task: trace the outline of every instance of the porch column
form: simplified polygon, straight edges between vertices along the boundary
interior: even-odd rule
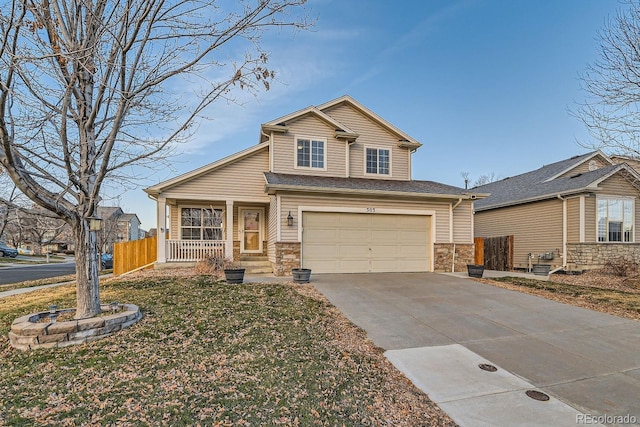
[[[226,233],[225,254],[225,258],[228,259],[233,260],[233,231],[234,227],[233,222],[233,208],[234,204],[233,200],[226,200]]]
[[[167,229],[166,222],[166,198],[162,197],[158,197],[157,202],[157,263],[166,263],[166,233]]]

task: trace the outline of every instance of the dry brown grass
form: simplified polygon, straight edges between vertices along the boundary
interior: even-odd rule
[[[44,309],[51,303],[65,308],[74,304],[74,288],[68,285],[0,300],[0,425],[165,425],[169,426],[190,425],[234,426],[259,425],[333,425],[454,426],[454,422],[385,359],[382,349],[373,345],[362,330],[356,327],[312,287],[289,284],[253,284],[227,285],[208,275],[193,275],[193,268],[169,271],[142,272],[120,279],[107,280],[102,286],[102,300],[134,303],[141,307],[144,318],[134,326],[102,340],[74,347],[23,352],[10,348],[6,337],[12,318]]]
[[[512,277],[508,277],[493,279],[474,279],[488,284],[531,294],[564,303],[631,319],[640,320],[640,291],[637,277],[623,277],[603,271],[593,271],[578,275],[552,274],[549,281]]]

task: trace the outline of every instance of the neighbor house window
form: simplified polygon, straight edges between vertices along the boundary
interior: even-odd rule
[[[366,174],[373,174],[390,175],[390,151],[387,149],[370,148],[366,148]]]
[[[181,217],[181,233],[182,239],[189,240],[222,240],[222,209],[198,208],[182,208]]]
[[[325,141],[308,138],[296,138],[296,167],[303,168],[314,168],[325,169]]]
[[[598,238],[598,242],[633,242],[634,206],[634,199],[626,198],[598,198],[597,202],[598,210],[597,214]]]

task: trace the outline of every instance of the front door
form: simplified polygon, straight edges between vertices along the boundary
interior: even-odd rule
[[[263,225],[264,209],[240,209],[240,233],[241,253],[262,253],[263,249]]]

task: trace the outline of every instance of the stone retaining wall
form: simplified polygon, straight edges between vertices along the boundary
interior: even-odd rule
[[[50,312],[41,312],[19,317],[13,321],[9,335],[11,345],[16,349],[25,350],[40,348],[62,347],[81,344],[101,339],[132,325],[142,318],[142,314],[138,306],[131,304],[120,304],[121,309],[114,314],[86,319],[56,322],[40,321],[49,317]],[[75,309],[56,310],[58,314],[74,312]],[[101,305],[102,311],[110,311],[110,305]]]

